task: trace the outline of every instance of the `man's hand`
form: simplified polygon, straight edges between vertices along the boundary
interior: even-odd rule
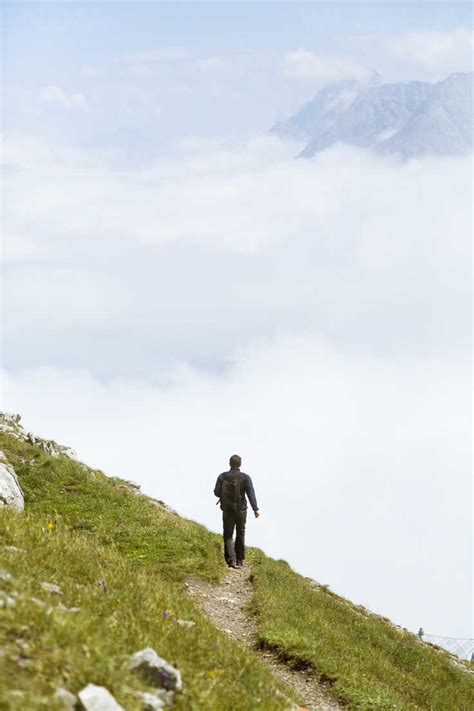
[[[255,518],[258,518],[260,515],[260,511],[256,510],[258,511],[254,511]]]

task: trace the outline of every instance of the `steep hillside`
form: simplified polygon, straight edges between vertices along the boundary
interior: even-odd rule
[[[285,697],[277,694],[275,681],[254,656],[216,630],[188,599],[181,581],[190,572],[216,581],[223,572],[218,537],[139,495],[130,486],[63,456],[55,457],[8,434],[0,434],[0,446],[15,469],[25,495],[25,515],[4,510],[0,512],[0,528],[2,557],[0,583],[5,604],[1,610],[0,648],[3,656],[0,672],[0,708],[8,711],[65,708],[53,698],[58,687],[76,693],[90,682],[107,688],[126,711],[144,708],[137,692],[152,692],[154,687],[128,668],[129,656],[148,646],[181,670],[184,690],[175,696],[173,709],[224,709],[222,697],[232,699],[232,709],[266,708],[281,709],[289,707]],[[61,594],[49,589],[43,583],[59,586]]]
[[[173,709],[289,709],[295,696],[289,687],[280,684],[254,653],[218,630],[187,595],[185,582],[189,575],[215,583],[227,574],[221,559],[221,539],[200,525],[184,519],[160,503],[139,494],[132,484],[109,477],[57,452],[53,443],[24,441],[6,432],[0,434],[0,447],[15,470],[25,496],[25,513],[0,510],[1,553],[0,598],[1,627],[0,710],[68,708],[55,694],[59,687],[76,694],[88,683],[106,687],[126,711],[147,708],[139,693],[154,693],[155,685],[130,668],[130,656],[148,646],[181,671],[183,688],[174,694]],[[450,655],[420,642],[415,636],[355,606],[294,572],[282,561],[273,561],[256,549],[251,552],[253,595],[250,614],[255,615],[256,647],[272,650],[283,660],[324,681],[334,696],[355,709],[423,709],[468,711],[474,707],[474,676]]]

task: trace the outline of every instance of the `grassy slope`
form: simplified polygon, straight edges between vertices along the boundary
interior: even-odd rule
[[[199,525],[155,507],[143,497],[132,494],[126,485],[64,458],[55,459],[8,435],[0,434],[0,445],[18,472],[27,502],[27,516],[16,516],[7,512],[0,516],[0,529],[5,542],[25,549],[25,554],[1,552],[19,594],[16,607],[0,611],[4,622],[0,636],[0,647],[5,650],[5,663],[0,671],[0,688],[7,689],[0,709],[53,708],[48,699],[58,684],[77,692],[88,681],[106,685],[129,711],[139,707],[132,691],[147,687],[125,668],[127,655],[148,644],[182,669],[185,689],[175,708],[198,709],[282,709],[272,681],[253,656],[223,636],[204,620],[183,593],[181,579],[191,572],[216,581],[223,573],[220,538]],[[258,551],[252,552],[256,592],[253,605],[258,616],[260,641],[294,662],[312,665],[321,677],[331,680],[338,695],[357,709],[421,709],[469,711],[474,707],[473,678],[451,666],[448,658],[421,644],[413,635],[400,633],[382,619],[369,615],[325,589],[315,589],[281,561],[273,561]],[[39,588],[43,579],[62,585],[64,605],[81,607],[81,613],[49,612],[56,600]],[[197,620],[197,626],[186,630],[175,623],[176,618]],[[47,609],[35,608],[27,599],[34,595],[48,603]],[[103,577],[110,587],[106,595],[96,583]],[[28,693],[24,700],[11,697],[11,689]],[[163,610],[172,610],[170,618],[163,618]],[[0,587],[10,589],[12,585],[0,583]]]
[[[0,609],[0,645],[0,709],[11,711],[56,708],[50,698],[59,685],[77,693],[88,682],[106,686],[128,711],[141,708],[134,692],[151,689],[126,667],[128,655],[146,646],[153,646],[160,655],[179,666],[183,675],[184,692],[176,697],[175,709],[282,709],[285,705],[275,691],[275,681],[254,656],[226,637],[203,618],[185,594],[179,580],[189,572],[217,580],[222,573],[219,538],[198,525],[156,507],[141,496],[132,495],[126,486],[65,458],[53,459],[34,447],[21,443],[8,435],[0,434],[0,446],[17,471],[25,496],[28,512],[24,515],[0,511],[0,567],[12,573],[13,583],[0,582],[0,590],[17,595],[15,607]],[[40,585],[44,581],[60,584],[63,596],[45,592]],[[56,610],[58,603],[82,609],[76,613]],[[190,629],[177,625],[177,618],[198,622]],[[31,602],[31,596],[46,602],[44,609]],[[23,549],[24,553],[4,550],[7,544]],[[107,594],[96,582],[103,578],[108,586]]]
[[[317,587],[294,573],[284,561],[272,561],[258,552],[255,554],[254,573],[255,597],[252,605],[259,619],[259,636],[262,644],[277,651],[281,656],[298,664],[309,664],[323,678],[332,682],[333,689],[355,709],[395,709],[400,710],[431,709],[435,711],[472,711],[474,707],[474,677],[454,667],[448,654],[422,644],[412,633],[397,629],[382,618],[371,614],[336,595],[325,587]]]

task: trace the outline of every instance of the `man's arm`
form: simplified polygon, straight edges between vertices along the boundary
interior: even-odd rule
[[[256,517],[258,517],[259,513],[258,506],[254,489],[252,481],[249,475],[245,475],[245,490],[251,506],[253,510]]]
[[[222,481],[222,474],[220,474],[217,479],[216,484],[214,490],[214,495],[220,498],[221,493]]]

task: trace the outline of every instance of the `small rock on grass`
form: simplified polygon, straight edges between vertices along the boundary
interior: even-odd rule
[[[125,711],[122,706],[119,705],[107,689],[90,683],[83,689],[78,694],[82,707],[86,711]]]
[[[82,609],[78,607],[69,607],[65,606],[61,603],[59,603],[55,609],[61,611],[65,612],[74,613],[78,612]]]
[[[147,692],[137,692],[137,696],[139,696],[142,700],[142,705],[143,711],[156,711],[165,707],[165,701],[154,694]]]
[[[0,579],[1,581],[9,583],[13,581],[13,579],[12,574],[5,570],[0,570]]]
[[[5,551],[10,552],[24,553],[26,551],[13,545],[5,545],[4,548]]]
[[[42,582],[41,585],[42,589],[49,592],[54,593],[61,595],[63,594],[59,586],[55,584],[47,582]]]
[[[189,628],[195,626],[196,622],[194,621],[189,620],[177,619],[176,622],[180,626]]]
[[[167,690],[178,691],[182,690],[182,680],[180,671],[177,668],[158,656],[155,650],[151,648],[146,648],[139,651],[132,656],[129,661],[129,667],[140,672],[144,678],[161,687]]]
[[[61,687],[56,689],[53,700],[59,702],[61,706],[64,711],[75,711],[77,702],[78,700],[76,695]]]
[[[100,585],[105,593],[109,592],[108,591],[108,586],[105,580],[104,579],[100,579],[96,582],[98,582],[98,585]]]
[[[32,603],[39,607],[45,607],[46,605],[46,603],[40,599],[39,599],[35,597],[31,597],[30,600]]]
[[[16,601],[14,597],[8,595],[2,591],[0,591],[0,608],[9,607],[13,607],[16,605]]]

